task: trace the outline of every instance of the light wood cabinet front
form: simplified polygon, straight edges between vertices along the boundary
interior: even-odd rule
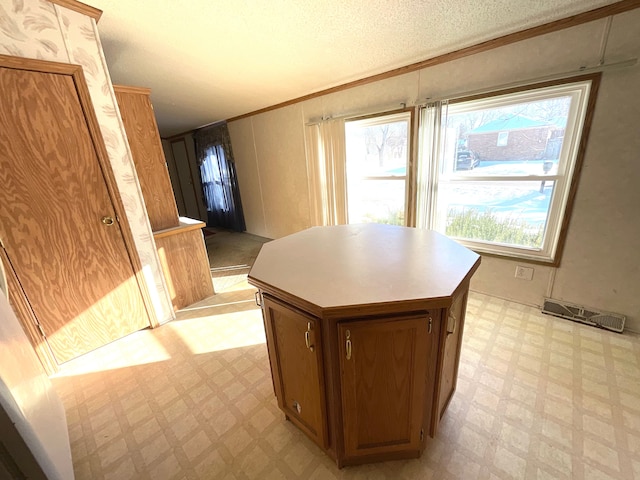
[[[214,291],[207,253],[201,229],[205,225],[199,221],[158,232],[153,232],[159,258],[163,271],[174,310],[179,310],[207,297],[214,295]]]
[[[320,325],[316,318],[298,311],[264,295],[263,307],[274,385],[279,406],[291,421],[304,431],[319,445],[324,448],[327,446],[327,433],[325,408],[324,379]]]
[[[339,324],[341,386],[345,457],[354,457],[399,451],[420,451],[424,432],[421,432],[423,423],[425,386],[431,391],[432,385],[427,386],[427,363],[435,363],[434,348],[434,338],[430,333],[428,315],[410,317],[388,318],[383,320],[353,321]]]
[[[161,142],[150,98],[150,90],[146,88],[113,85],[119,108],[130,146],[151,227],[154,232],[160,230],[178,226],[178,213]]]

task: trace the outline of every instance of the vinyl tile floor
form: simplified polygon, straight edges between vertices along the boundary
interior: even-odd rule
[[[630,333],[620,335],[541,314],[534,308],[475,293],[469,297],[457,389],[435,439],[429,439],[422,458],[337,469],[333,461],[291,424],[278,409],[272,386],[261,313],[254,301],[255,289],[246,283],[246,275],[229,281],[216,295],[179,312],[176,320],[152,330],[143,330],[65,364],[52,381],[65,404],[76,480],[95,479],[330,479],[640,479],[640,337]]]

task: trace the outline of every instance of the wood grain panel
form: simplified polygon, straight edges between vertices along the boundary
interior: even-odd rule
[[[338,325],[342,376],[341,383],[344,430],[345,456],[352,457],[389,453],[395,451],[414,451],[416,457],[421,449],[420,431],[423,424],[423,396],[425,391],[427,367],[431,347],[426,315],[406,318],[390,318],[379,321],[344,322]],[[349,359],[347,341],[350,341],[351,355]]]
[[[180,224],[179,226],[153,232],[154,239],[157,240],[165,237],[182,234],[192,230],[196,230],[201,231],[205,227],[205,223],[203,222],[187,218],[189,217],[180,217]]]
[[[277,369],[275,387],[279,406],[291,420],[297,425],[313,440],[322,447],[326,449],[327,441],[324,382],[324,376],[322,364],[322,340],[319,320],[313,317],[297,311],[268,297],[263,297],[266,326],[271,339],[272,359],[272,369]],[[312,350],[306,346],[305,335],[308,329]]]
[[[4,248],[0,245],[0,260],[3,266],[7,281],[7,288],[9,301],[12,308],[21,322],[23,329],[27,335],[46,373],[50,375],[56,373],[59,369],[56,361],[46,341],[37,328],[38,322],[30,306]]]
[[[4,68],[0,68],[0,88],[4,94],[0,97],[0,183],[5,187],[0,192],[0,233],[10,260],[31,307],[43,328],[56,360],[60,363],[149,325],[150,321],[119,223],[107,226],[101,222],[102,217],[118,218],[96,153],[100,148],[94,141],[99,137],[81,99],[83,90],[79,84],[84,77]]]
[[[205,247],[202,233],[200,228],[193,229],[191,225],[184,228],[173,229],[171,235],[154,236],[158,253],[172,301],[174,310],[178,310],[214,294],[208,258]]]
[[[153,231],[174,227],[179,224],[177,208],[160,138],[150,98],[150,90],[141,88],[113,86],[128,139],[151,226]]]

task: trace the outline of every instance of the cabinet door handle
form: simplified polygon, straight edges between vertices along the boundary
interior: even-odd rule
[[[448,318],[447,333],[447,335],[453,334],[455,332],[455,328],[457,320],[455,316],[451,313]]]
[[[256,291],[255,294],[255,302],[258,307],[262,307],[260,291]]]
[[[311,322],[308,322],[307,330],[305,333],[305,343],[307,348],[312,352],[314,351],[314,347],[311,343],[310,334],[312,327]]]
[[[432,330],[433,318],[431,317],[429,317],[428,322],[428,334],[431,334]]]
[[[350,361],[352,354],[352,347],[350,337],[350,332],[348,329],[346,332],[346,346],[345,344],[346,352],[346,359]]]

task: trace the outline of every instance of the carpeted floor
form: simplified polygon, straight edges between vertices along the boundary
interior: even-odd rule
[[[208,228],[209,231],[215,231],[213,235],[204,236],[207,249],[215,292],[224,291],[236,284],[245,280],[252,264],[259,252],[261,247],[268,239],[245,233],[239,233],[220,229]]]

